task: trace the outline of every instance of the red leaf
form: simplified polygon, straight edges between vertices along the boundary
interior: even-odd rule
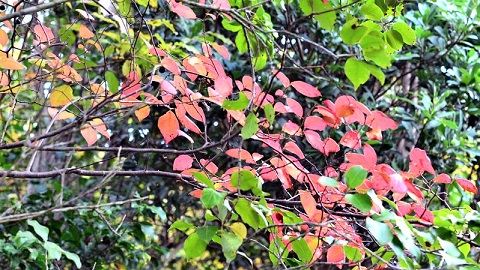
[[[298,146],[297,144],[291,141],[289,142],[287,142],[283,148],[283,150],[289,151],[295,154],[298,158],[302,159],[306,158],[305,157],[302,151]]]
[[[359,132],[355,130],[351,130],[345,133],[345,134],[340,141],[340,145],[341,144],[344,146],[354,149],[359,149],[361,146],[361,138]]]
[[[305,96],[312,98],[318,97],[321,96],[321,92],[318,89],[307,83],[302,81],[295,81],[291,83],[291,86],[297,91]]]
[[[373,111],[372,114],[368,115],[365,124],[374,129],[378,127],[383,131],[387,130],[388,129],[396,129],[398,125],[397,123],[380,111]]]
[[[81,134],[87,142],[87,145],[90,146],[92,145],[98,140],[97,133],[90,125],[91,124],[87,123],[82,127],[81,132]]]
[[[204,159],[200,159],[200,164],[206,168],[210,173],[215,174],[218,172],[218,166],[217,168],[216,164],[209,160]]]
[[[424,220],[428,222],[433,223],[434,217],[433,213],[419,204],[413,204],[412,207],[416,215],[415,216]]]
[[[371,171],[375,169],[375,166],[377,162],[377,156],[374,149],[368,144],[364,144],[364,146],[363,150],[364,154],[347,153],[346,155],[345,155],[348,160],[348,161],[354,165],[359,165],[366,169],[366,170]]]
[[[307,141],[314,149],[320,150],[324,145],[324,144],[318,133],[314,131],[308,130],[307,129],[304,133]]]
[[[107,128],[103,121],[99,118],[92,119],[94,120],[89,121],[90,125],[98,132],[109,139],[110,139],[110,135],[107,130]]]
[[[299,125],[288,120],[288,122],[283,125],[282,130],[284,132],[290,135],[300,136],[302,134],[302,130]]]
[[[398,209],[397,213],[401,216],[404,216],[411,213],[412,209],[412,205],[406,202],[400,201],[396,203]]]
[[[419,175],[423,174],[424,170],[432,174],[435,174],[435,171],[432,166],[430,160],[427,155],[425,151],[418,148],[415,148],[411,151],[410,156],[410,170],[414,175],[416,171]]]
[[[350,96],[341,96],[336,100],[335,105],[335,112],[338,117],[346,117],[351,115],[354,114],[356,106],[355,106],[357,101],[352,97]]]
[[[172,12],[173,12],[186,19],[196,19],[197,17],[196,15],[191,8],[186,6],[181,3],[178,3],[174,1],[170,1],[171,8]]]
[[[246,150],[238,148],[233,148],[235,149],[230,149],[226,151],[226,154],[231,157],[236,159],[247,160],[253,160],[253,158],[251,154]]]
[[[305,129],[309,129],[313,130],[322,131],[327,127],[327,123],[320,117],[316,116],[309,116],[305,118],[304,127]]]
[[[179,156],[175,158],[173,165],[173,170],[182,171],[188,169],[192,167],[193,159],[193,158],[187,155],[179,155]]]
[[[285,74],[280,71],[274,70],[273,69],[273,74],[276,74],[276,78],[280,80],[280,81],[286,89],[289,85],[290,87],[290,82],[289,78],[285,76]]]
[[[163,67],[172,73],[177,75],[181,74],[180,68],[179,68],[177,63],[172,59],[168,57],[166,57],[162,59],[161,64]]]
[[[300,103],[295,100],[290,98],[286,98],[286,102],[288,106],[299,118],[302,118],[303,114],[303,107]]]
[[[455,179],[460,186],[461,187],[466,191],[471,192],[475,194],[479,193],[478,192],[477,188],[471,181],[461,178],[457,178]]]
[[[331,153],[335,153],[341,150],[340,149],[340,148],[336,141],[331,138],[327,138],[324,142],[324,151],[322,153],[327,156]]]
[[[299,192],[300,198],[301,203],[308,217],[312,218],[317,211],[316,207],[317,203],[309,191],[300,190]]]
[[[136,99],[139,95],[139,90],[141,87],[140,83],[140,79],[138,75],[135,71],[133,71],[127,75],[126,79],[127,80],[122,83],[122,97],[127,97],[132,99]]]
[[[167,144],[179,135],[179,123],[175,115],[172,111],[168,111],[167,113],[161,116],[158,120],[158,127],[164,138],[166,143]]]
[[[437,183],[451,183],[451,179],[450,176],[444,173],[441,174],[435,177],[432,181],[436,182]]]
[[[317,112],[321,114],[324,121],[330,126],[337,128],[340,123],[341,123],[341,119],[340,118],[336,116],[335,112],[330,109],[320,105],[314,109],[314,112]]]
[[[230,77],[226,76],[218,76],[214,81],[215,90],[219,93],[224,97],[226,97],[230,96],[233,92],[233,85],[232,80]]]
[[[330,247],[327,252],[327,262],[330,263],[339,263],[340,269],[341,267],[341,265],[340,264],[344,262],[345,258],[344,250],[343,249],[343,245],[334,245]]]

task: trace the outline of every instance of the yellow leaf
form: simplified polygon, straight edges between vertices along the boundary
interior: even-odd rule
[[[73,98],[73,92],[72,88],[68,85],[61,85],[53,90],[50,95],[50,98],[51,106],[56,107],[64,106],[65,105],[71,102]]]
[[[247,229],[245,225],[243,223],[239,222],[236,222],[231,225],[230,224],[230,229],[231,229],[233,233],[240,237],[242,240],[246,238],[247,234]]]

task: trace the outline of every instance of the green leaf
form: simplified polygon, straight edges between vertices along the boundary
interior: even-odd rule
[[[389,30],[384,33],[388,44],[394,50],[400,50],[404,44],[402,35],[399,32],[395,30]]]
[[[355,262],[362,260],[363,257],[361,252],[359,248],[345,245],[343,247],[344,252],[346,256],[350,261]]]
[[[367,34],[368,30],[368,28],[357,24],[358,20],[358,19],[354,18],[346,22],[343,26],[340,32],[340,35],[344,43],[348,45],[353,45],[357,43]]]
[[[225,29],[230,31],[233,32],[237,32],[241,30],[242,28],[242,27],[238,22],[234,20],[230,20],[224,17],[224,19],[222,21],[222,25]]]
[[[373,76],[377,78],[381,84],[382,86],[385,82],[385,75],[381,69],[375,66],[365,63],[364,63],[367,68]]]
[[[247,97],[243,92],[239,92],[238,94],[238,98],[239,99],[230,101],[225,99],[223,102],[222,106],[224,109],[231,110],[243,110],[248,107],[249,101]]]
[[[416,36],[414,30],[407,24],[403,22],[397,22],[393,25],[393,29],[399,32],[401,35],[405,44],[411,45],[415,44]]]
[[[347,171],[345,175],[346,181],[347,186],[350,188],[355,188],[361,185],[365,180],[367,176],[367,171],[360,166],[357,165],[352,167]]]
[[[105,76],[105,78],[107,82],[109,91],[112,93],[116,93],[118,90],[119,86],[119,82],[114,73],[110,71],[106,71]]]
[[[355,207],[361,211],[366,213],[370,211],[372,207],[372,203],[370,198],[368,195],[362,194],[347,194],[344,198],[348,201]]]
[[[346,62],[344,67],[347,78],[353,83],[355,91],[362,84],[364,84],[369,79],[370,75],[370,74],[369,70],[365,68],[364,62],[361,61],[354,58],[349,58]]]
[[[69,252],[70,251],[63,251],[65,256],[70,260],[74,262],[77,268],[80,269],[82,266],[79,256],[77,254]]]
[[[49,229],[46,227],[38,223],[37,221],[33,220],[27,220],[27,224],[33,228],[35,232],[36,233],[41,237],[44,242],[46,242],[48,239]]]
[[[240,183],[240,189],[244,191],[250,190],[258,185],[258,178],[253,175],[249,170],[242,170],[240,171],[236,170],[231,176],[231,182],[232,186],[237,187]]]
[[[371,235],[373,235],[379,244],[380,245],[385,245],[391,241],[392,241],[393,237],[393,235],[388,225],[374,220],[367,216],[366,221],[366,226],[369,231]]]
[[[440,120],[440,123],[445,126],[448,127],[453,130],[458,130],[458,127],[456,123],[450,120],[442,119],[444,120]]]
[[[221,244],[223,253],[228,263],[235,259],[238,248],[241,246],[242,242],[243,242],[241,238],[235,234],[230,232],[224,231],[221,237]]]
[[[257,133],[259,127],[258,126],[258,120],[254,113],[250,113],[247,117],[245,123],[245,124],[241,131],[241,135],[243,139],[248,139],[250,138]]]
[[[275,237],[274,241],[270,241],[269,251],[269,257],[271,261],[274,266],[278,265],[279,258],[284,258],[284,259],[288,257],[288,250],[283,243],[282,239]]]
[[[258,56],[254,57],[253,59],[254,67],[255,71],[258,71],[262,69],[266,66],[268,59],[268,57],[266,51],[263,51],[259,53]]]
[[[130,14],[131,10],[131,0],[121,0],[117,1],[119,11],[122,16],[126,16]]]
[[[204,184],[208,187],[214,189],[214,185],[213,181],[212,181],[202,172],[192,172],[192,174],[197,181],[203,184]]]
[[[235,43],[239,52],[242,53],[243,53],[247,52],[248,48],[248,45],[246,41],[245,35],[243,31],[239,31],[235,39]]]
[[[339,186],[338,181],[334,179],[329,177],[321,176],[319,181],[322,185],[331,187],[338,188]]]
[[[170,226],[169,231],[175,229],[182,231],[186,231],[188,229],[196,227],[186,222],[179,220],[177,220]]]
[[[210,241],[215,235],[218,230],[219,229],[215,226],[206,226],[202,227],[198,227],[196,232],[200,238],[201,239],[206,243],[208,244]]]
[[[308,263],[312,260],[313,254],[308,245],[305,239],[301,238],[296,240],[292,242],[292,247],[293,251],[297,254],[298,258],[304,263]]]
[[[46,241],[43,246],[47,252],[47,259],[51,259],[58,260],[60,259],[62,254],[64,251],[56,244],[52,242],[48,241]]]
[[[381,8],[376,5],[375,3],[369,2],[368,2],[361,7],[360,10],[364,16],[368,19],[377,21],[382,19],[384,15],[384,14]]]
[[[453,257],[457,257],[457,258],[461,256],[461,252],[458,249],[452,242],[444,240],[439,237],[438,240],[441,246],[447,254]]]
[[[223,192],[219,192],[214,189],[210,188],[205,188],[202,192],[201,202],[202,202],[205,207],[205,208],[209,209],[217,205],[222,204],[224,199],[226,195],[227,194]]]
[[[273,125],[275,116],[275,112],[273,107],[271,103],[267,103],[264,107],[263,110],[264,108],[265,115],[269,124],[272,125]]]
[[[199,236],[197,233],[193,233],[185,240],[184,245],[184,250],[187,256],[187,259],[194,258],[198,257],[202,255],[206,249],[207,245]]]
[[[314,15],[315,20],[319,22],[321,27],[328,31],[334,30],[333,29],[336,19],[336,13],[333,9],[332,3],[330,1],[326,3],[322,1],[317,1],[315,0],[313,5],[313,13],[317,13],[326,12],[318,15]]]
[[[301,9],[305,16],[306,15],[311,15],[313,11],[312,2],[313,4],[312,0],[301,0],[299,1],[300,7]]]
[[[244,222],[256,230],[262,225],[264,225],[262,221],[262,219],[258,212],[252,207],[251,202],[246,199],[242,198],[239,198],[236,202],[234,208],[236,212],[241,218],[243,222]]]

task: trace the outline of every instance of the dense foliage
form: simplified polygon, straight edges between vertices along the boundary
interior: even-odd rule
[[[263,268],[300,269],[315,267],[322,269],[407,269],[457,267],[464,269],[479,269],[480,221],[478,185],[480,94],[480,3],[476,0],[417,2],[381,0],[294,0],[236,0],[192,1],[124,0],[23,2],[9,0],[0,4],[0,107],[0,269],[147,269],[170,268],[184,269]]]

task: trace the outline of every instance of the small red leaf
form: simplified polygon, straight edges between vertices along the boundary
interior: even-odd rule
[[[457,178],[455,179],[460,186],[461,187],[466,191],[471,192],[475,194],[479,193],[477,188],[471,181],[461,178]]]
[[[34,32],[36,35],[38,40],[43,43],[55,41],[55,38],[51,29],[43,25],[39,24],[37,24],[34,28]]]
[[[92,145],[98,140],[97,133],[87,122],[82,128],[80,132],[81,132],[81,134],[87,142],[87,145],[90,146]]]
[[[193,158],[187,155],[180,155],[176,158],[175,158],[173,166],[173,170],[182,171],[188,169],[192,167],[193,159]]]
[[[209,160],[204,159],[200,159],[200,164],[206,168],[210,173],[215,174],[218,172],[218,168],[216,164]]]
[[[280,80],[280,81],[286,89],[289,85],[290,87],[290,81],[288,77],[286,77],[286,76],[283,72],[275,70],[273,70],[273,73],[276,74],[276,78]]]
[[[290,98],[286,98],[286,102],[289,108],[300,118],[304,117],[303,116],[303,107],[299,102],[295,100]]]
[[[171,7],[172,12],[173,12],[186,19],[196,19],[197,17],[196,15],[191,8],[186,6],[181,3],[178,3],[172,0],[172,1],[169,2]]]
[[[373,129],[377,127],[378,127],[383,131],[387,130],[388,129],[396,129],[398,125],[398,124],[382,112],[380,111],[373,111],[369,116],[368,114],[367,119],[365,123],[367,125]]]
[[[430,160],[427,155],[425,151],[418,148],[415,148],[411,151],[410,156],[410,170],[413,174],[418,173],[418,176],[419,175],[423,174],[424,170],[432,174],[435,174],[435,171],[432,166]]]
[[[233,148],[235,149],[230,149],[226,151],[226,154],[231,157],[236,159],[247,160],[253,160],[253,158],[251,154],[246,150],[238,148]]]
[[[318,89],[307,83],[302,81],[295,81],[291,83],[291,86],[297,91],[303,95],[308,97],[313,98],[321,96],[321,92]]]
[[[288,120],[288,122],[283,125],[282,130],[284,132],[290,135],[300,136],[302,134],[302,130],[299,125]]]
[[[300,198],[301,203],[308,217],[312,218],[317,211],[316,207],[317,203],[309,191],[300,190],[299,192]]]
[[[284,150],[289,151],[295,154],[298,158],[302,159],[306,158],[305,157],[302,151],[298,146],[297,144],[291,141],[289,142],[287,142],[285,146],[283,148]]]
[[[341,150],[340,149],[340,148],[336,141],[331,138],[327,138],[324,142],[324,150],[322,153],[327,156],[331,153],[335,153]]]
[[[339,263],[339,264],[343,263],[345,259],[345,255],[343,247],[343,245],[334,245],[330,247],[327,252],[327,262],[330,263]]]
[[[433,213],[419,204],[413,204],[412,207],[416,215],[415,216],[424,220],[428,222],[433,223],[434,217]]]
[[[309,116],[305,118],[304,127],[305,129],[309,129],[313,130],[322,131],[327,127],[327,123],[320,117],[316,116]]]
[[[359,149],[361,146],[361,138],[359,132],[355,130],[351,130],[345,133],[345,134],[340,141],[340,145],[341,144],[344,146],[354,149]]]
[[[158,127],[164,138],[166,143],[167,144],[179,135],[179,124],[177,119],[175,115],[172,111],[168,111],[167,113],[162,116],[158,119]]]
[[[162,59],[161,64],[163,67],[172,73],[177,75],[181,74],[180,68],[179,68],[177,63],[172,59],[168,57],[166,57]]]
[[[230,60],[230,55],[227,48],[225,46],[214,43],[212,46],[215,50],[216,51],[223,57],[227,60]]]
[[[432,181],[436,182],[437,183],[451,183],[451,179],[450,176],[444,173],[441,174],[435,177]]]

